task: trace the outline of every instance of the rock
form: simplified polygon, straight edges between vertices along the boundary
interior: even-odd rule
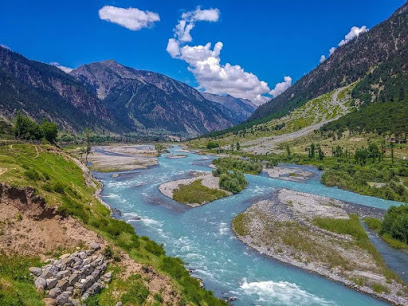
[[[69,257],[72,255],[68,253],[66,254],[64,254],[60,256],[60,259],[64,259]]]
[[[82,251],[83,252],[81,252],[78,254],[79,258],[83,259],[87,258],[87,254],[86,253]]]
[[[64,305],[68,303],[69,295],[64,293],[60,294],[56,299],[56,304],[59,305]]]
[[[48,294],[48,297],[51,298],[55,299],[59,294],[60,296],[61,290],[58,288],[54,288],[50,290]]]
[[[62,271],[61,271],[57,273],[57,277],[58,279],[67,278],[71,275],[71,272],[70,272],[66,270]]]
[[[47,284],[45,279],[41,277],[38,277],[35,281],[35,287],[38,289],[45,289]]]
[[[63,280],[59,280],[57,284],[57,286],[61,291],[65,291],[68,286],[69,285],[67,280],[61,279]]]
[[[52,306],[56,305],[56,300],[52,298],[44,298],[43,301],[46,306]]]
[[[29,270],[31,273],[38,277],[39,276],[42,274],[42,269],[37,267],[30,267]]]
[[[90,245],[91,249],[93,249],[95,251],[100,249],[100,245],[98,243],[92,242]]]
[[[49,278],[51,279],[47,279],[46,282],[47,286],[46,284],[46,289],[51,289],[55,287],[57,285],[58,281],[56,278]]]
[[[74,273],[70,276],[68,281],[69,283],[69,285],[73,285],[74,284],[78,281],[79,277],[79,274],[75,272],[76,273]]]
[[[45,271],[44,269],[40,277],[44,279],[52,278],[54,276],[47,268]]]
[[[122,306],[124,304],[120,301],[115,305],[118,306]]]

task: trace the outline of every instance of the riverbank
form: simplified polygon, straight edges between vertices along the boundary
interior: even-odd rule
[[[95,147],[89,155],[87,160],[90,164],[91,171],[106,172],[129,171],[139,169],[144,169],[158,164],[158,153],[153,147],[147,146],[133,145],[135,146],[113,146]]]
[[[226,304],[201,287],[198,281],[191,277],[181,261],[167,256],[161,246],[148,238],[138,236],[130,224],[110,217],[110,211],[99,200],[96,195],[101,185],[95,180],[86,167],[73,157],[53,146],[39,146],[27,144],[0,147],[0,162],[4,167],[0,177],[0,203],[0,247],[3,251],[0,255],[0,304],[54,305],[56,300],[66,301],[73,297],[72,292],[77,292],[74,299],[82,299],[81,303],[90,296],[93,302],[102,305],[115,305],[119,302],[134,304],[153,304],[159,300],[171,305],[180,303],[225,305]],[[87,252],[89,247],[99,249],[111,274],[109,287],[103,288],[102,282],[92,282],[89,273],[95,273],[94,280],[98,280],[103,270],[99,270],[97,278],[93,266],[87,269],[80,283],[78,277],[67,280],[69,272],[61,269],[64,279],[59,280],[53,277],[55,269],[46,263],[54,264],[61,254],[66,254],[60,259],[77,258],[74,254],[79,250]],[[35,274],[40,266],[54,270],[39,276]],[[30,266],[36,277],[35,281],[29,270]],[[182,279],[175,277],[173,273],[182,274]],[[70,267],[82,272],[78,265]]]
[[[369,241],[365,232],[361,227],[357,214],[363,217],[379,217],[380,210],[367,207],[363,208],[336,200],[314,195],[282,189],[274,195],[272,199],[255,203],[243,213],[238,215],[233,222],[233,230],[239,239],[261,253],[283,262],[326,277],[359,291],[367,293],[396,304],[404,305],[408,304],[408,296],[405,285],[386,266],[382,258]]]
[[[263,171],[267,173],[269,177],[274,178],[298,182],[305,181],[310,178],[314,176],[315,175],[311,172],[299,169],[294,167],[282,166],[276,166],[272,168],[265,168]]]

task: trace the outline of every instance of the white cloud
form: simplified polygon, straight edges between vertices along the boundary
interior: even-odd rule
[[[275,97],[279,96],[281,94],[289,88],[292,84],[292,78],[289,76],[285,76],[283,82],[276,84],[275,88],[274,89],[270,91],[270,94]]]
[[[196,10],[184,13],[178,23],[174,31],[174,38],[169,39],[167,47],[167,52],[174,58],[183,60],[189,65],[188,69],[193,73],[196,79],[199,84],[199,88],[211,93],[218,94],[229,94],[235,97],[248,99],[259,105],[266,102],[271,99],[269,95],[271,91],[267,83],[258,79],[258,77],[252,73],[247,72],[239,65],[233,65],[229,63],[221,64],[221,60],[220,56],[223,46],[223,42],[217,42],[212,49],[212,44],[190,46],[184,43],[193,41],[190,33],[194,26],[196,21],[207,21],[214,22],[218,21],[220,13],[218,9],[204,10],[197,8]],[[276,96],[282,92],[290,86],[292,79],[289,77],[285,77],[285,85],[280,85],[274,89]]]
[[[345,39],[340,42],[338,46],[342,46],[346,44],[352,40],[357,37],[361,34],[369,31],[369,29],[365,26],[363,26],[360,28],[356,26],[353,26],[350,31],[346,36],[345,34]]]
[[[137,31],[143,28],[151,27],[154,23],[160,21],[160,17],[157,13],[148,11],[142,11],[136,8],[130,8],[126,9],[112,6],[103,6],[99,11],[99,15],[100,19],[110,22],[118,24],[130,30]]]
[[[220,13],[218,9],[209,9],[203,10],[199,7],[197,7],[196,10],[183,13],[182,16],[174,30],[177,39],[182,42],[191,42],[192,38],[190,34],[191,30],[195,27],[195,22],[200,21],[217,22],[219,19]]]
[[[69,73],[74,69],[64,66],[60,65],[58,62],[51,62],[50,65],[52,65],[67,73]]]
[[[321,55],[320,59],[320,63],[322,63],[326,60],[326,56],[325,55]]]
[[[361,34],[369,31],[369,29],[365,26],[360,27],[360,28],[356,26],[353,26],[350,30],[348,34],[346,34],[344,39],[339,42],[338,47],[342,46],[346,44],[356,38]],[[330,56],[334,53],[337,48],[336,47],[332,47],[329,51],[329,56]]]

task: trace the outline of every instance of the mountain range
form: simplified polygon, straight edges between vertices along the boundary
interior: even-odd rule
[[[204,94],[185,84],[161,74],[126,67],[113,60],[104,61],[81,66],[68,74],[51,65],[27,59],[21,55],[8,49],[0,47],[0,112],[2,117],[10,121],[19,109],[38,121],[45,118],[55,121],[61,128],[74,132],[79,132],[90,126],[93,130],[133,135],[176,135],[182,138],[191,137],[230,127],[247,119],[256,108],[250,101],[227,96],[209,95],[207,99]]]

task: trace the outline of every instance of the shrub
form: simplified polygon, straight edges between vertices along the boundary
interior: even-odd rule
[[[223,189],[227,190],[235,194],[240,192],[241,191],[246,187],[248,183],[245,177],[242,173],[233,171],[235,172],[226,172],[220,175],[219,186]]]
[[[382,222],[380,233],[381,235],[385,234],[389,234],[393,238],[408,244],[408,205],[405,204],[398,207],[394,206],[389,208],[386,213],[384,217],[383,224]]]
[[[214,149],[219,147],[219,144],[215,142],[211,141],[207,143],[206,148],[209,149]]]
[[[41,178],[39,174],[36,170],[32,169],[30,169],[26,171],[25,170],[24,174],[27,178],[33,181],[39,181]]]

